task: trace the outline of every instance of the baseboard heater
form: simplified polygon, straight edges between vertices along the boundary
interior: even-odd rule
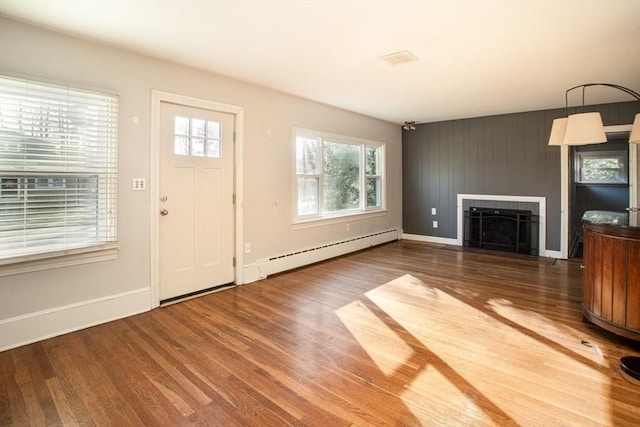
[[[269,258],[263,271],[265,275],[273,274],[321,261],[374,246],[393,241],[398,240],[398,229],[391,229],[385,231],[373,233],[336,242],[330,243]]]

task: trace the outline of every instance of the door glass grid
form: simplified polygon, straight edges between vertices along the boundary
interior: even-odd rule
[[[176,116],[174,122],[174,154],[179,155],[204,156],[217,158],[221,157],[221,123],[213,121],[190,117]]]

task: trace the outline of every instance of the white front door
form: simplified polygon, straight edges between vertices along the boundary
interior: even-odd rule
[[[234,116],[227,113],[162,102],[160,108],[160,213],[160,245],[159,249],[160,273],[160,302],[234,282],[234,204],[233,200],[234,176],[234,146],[233,142]]]

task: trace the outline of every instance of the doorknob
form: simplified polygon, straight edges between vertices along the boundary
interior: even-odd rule
[[[161,215],[164,216],[168,215],[168,213],[169,213],[167,209],[162,209],[160,212]]]

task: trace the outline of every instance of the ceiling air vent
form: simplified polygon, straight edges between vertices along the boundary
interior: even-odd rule
[[[380,59],[384,61],[393,66],[396,66],[416,61],[419,59],[415,55],[408,51],[404,50],[380,57]]]

